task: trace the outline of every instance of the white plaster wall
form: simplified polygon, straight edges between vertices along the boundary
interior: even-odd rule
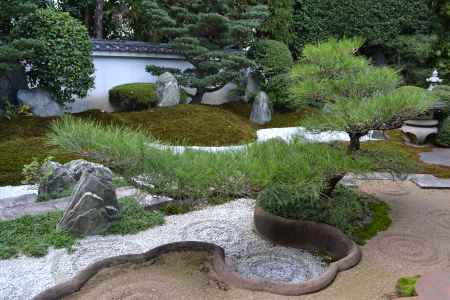
[[[150,64],[164,67],[184,69],[191,67],[189,63],[180,59],[175,59],[172,57],[147,57],[130,54],[129,56],[120,52],[120,55],[106,54],[109,56],[93,56],[93,61],[95,68],[95,87],[89,91],[88,96],[83,99],[79,99],[74,102],[68,110],[72,112],[78,112],[95,109],[111,112],[113,109],[110,104],[108,92],[113,87],[121,84],[139,82],[154,83],[158,78],[145,71],[145,67]]]

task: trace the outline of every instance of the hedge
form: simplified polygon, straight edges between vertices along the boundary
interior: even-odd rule
[[[117,86],[113,88],[109,91],[109,100],[111,104],[116,110],[121,111],[131,111],[144,110],[156,105],[157,101],[156,89],[156,85],[151,83],[131,83]]]

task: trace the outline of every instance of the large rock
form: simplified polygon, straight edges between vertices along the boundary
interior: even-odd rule
[[[238,87],[236,84],[232,83],[228,83],[221,89],[217,91],[209,93],[206,93],[203,95],[201,103],[203,104],[210,105],[221,105],[229,102],[233,102],[238,101],[242,98],[238,95]]]
[[[163,107],[173,106],[180,103],[180,88],[176,79],[171,73],[167,72],[159,76],[157,83],[157,88],[158,106]]]
[[[29,106],[34,116],[45,117],[61,116],[64,112],[64,108],[54,100],[53,96],[48,92],[44,90],[36,88],[38,89],[26,90],[21,89],[17,91],[17,96],[19,103]]]
[[[80,180],[74,190],[71,201],[57,227],[60,230],[65,230],[78,235],[93,235],[102,233],[109,229],[112,224],[119,219],[120,215],[119,206],[113,185],[94,175],[88,172],[84,172]]]
[[[247,102],[251,101],[251,99],[255,97],[260,91],[261,90],[257,80],[254,75],[251,71],[247,71],[249,72],[246,72],[246,79],[247,77],[246,83],[246,87],[245,91],[244,100]]]
[[[110,169],[100,164],[90,162],[85,160],[80,159],[76,160],[66,163],[64,166],[74,178],[78,181],[81,177],[84,172],[90,173],[98,177],[107,182],[112,182],[113,173]]]
[[[38,197],[38,201],[43,201],[65,197],[71,194],[76,184],[80,179],[83,173],[89,173],[94,175],[103,181],[108,184],[112,182],[113,173],[110,169],[102,165],[86,161],[81,159],[79,160],[75,160],[62,165],[56,162],[50,161],[41,167],[40,172],[42,177],[39,186]]]
[[[262,125],[267,123],[271,121],[272,115],[270,104],[270,101],[268,95],[264,92],[259,92],[256,97],[254,102],[253,102],[251,114],[250,116],[250,120],[255,123]]]

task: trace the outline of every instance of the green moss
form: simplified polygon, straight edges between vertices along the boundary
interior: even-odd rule
[[[123,111],[130,111],[143,110],[155,105],[157,102],[156,89],[156,85],[149,83],[131,83],[117,86],[113,88],[109,91],[109,100],[111,104],[116,110]]]
[[[62,216],[61,210],[43,215],[25,216],[14,220],[6,221],[0,221],[0,259],[7,259],[21,254],[25,255],[38,257],[46,255],[50,247],[71,249],[79,238],[67,232],[56,230],[56,226]],[[108,230],[104,235],[115,234],[133,234],[164,223],[163,214],[156,212],[150,212],[146,211],[132,198],[125,198],[118,201],[121,209],[121,219]]]
[[[396,291],[398,296],[401,297],[412,297],[417,296],[416,290],[416,285],[421,276],[417,275],[418,276],[408,277],[403,277],[399,279],[396,285]]]
[[[371,142],[363,143],[361,147],[363,149],[379,150],[383,150],[394,151],[400,154],[410,158],[416,164],[417,168],[416,172],[419,173],[432,174],[438,177],[445,178],[450,178],[450,167],[427,164],[421,161],[420,157],[420,153],[425,152],[431,152],[433,149],[430,147],[414,147],[406,145],[403,140],[401,130],[392,130],[387,133],[389,137],[389,141],[375,141]]]
[[[391,224],[392,221],[389,215],[390,208],[388,204],[380,201],[370,202],[369,201],[368,206],[372,220],[369,224],[355,231],[353,234],[354,239],[360,244],[365,244],[366,241],[376,236],[378,232],[387,230]]]

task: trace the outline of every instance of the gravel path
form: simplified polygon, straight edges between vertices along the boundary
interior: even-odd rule
[[[0,261],[0,299],[11,300],[28,299],[47,288],[70,278],[89,264],[107,257],[133,253],[141,253],[162,244],[186,240],[192,240],[212,242],[224,247],[229,258],[241,272],[252,277],[259,276],[270,278],[280,274],[282,280],[288,282],[296,282],[308,280],[322,273],[326,268],[326,264],[319,258],[306,251],[274,246],[258,237],[254,231],[252,221],[254,201],[247,199],[241,199],[227,204],[189,213],[184,215],[166,217],[166,224],[134,235],[120,236],[94,236],[81,240],[75,251],[69,254],[66,250],[51,250],[47,256],[42,258],[36,258],[22,257],[14,259]]]

